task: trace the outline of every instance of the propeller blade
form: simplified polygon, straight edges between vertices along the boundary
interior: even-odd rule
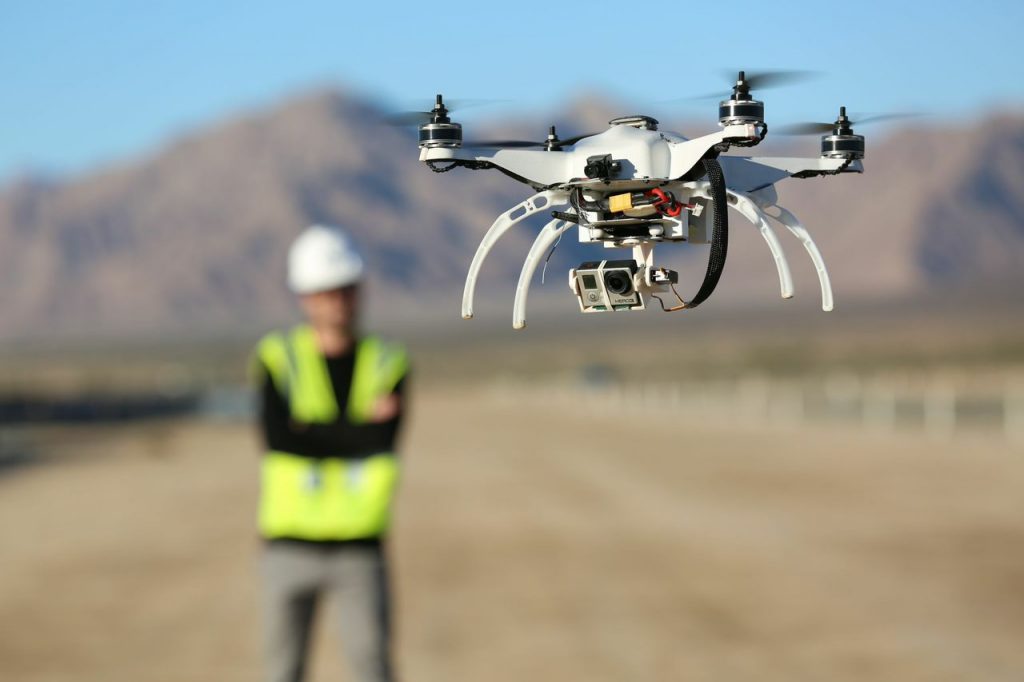
[[[753,72],[745,71],[743,75],[751,90],[770,89],[823,76],[822,72],[801,70],[772,70],[768,71]],[[729,99],[732,93],[732,85],[737,81],[740,70],[722,70],[721,74],[730,84],[729,88],[709,93],[662,101],[666,104],[700,100],[717,99],[721,100]]]
[[[401,111],[385,112],[382,117],[385,123],[395,126],[406,126],[421,125],[430,122],[433,116],[433,111]],[[460,98],[450,100],[445,97],[443,101],[450,117],[453,112],[460,111],[465,109],[507,102],[507,99],[472,99]]]
[[[382,118],[383,122],[389,125],[396,126],[406,126],[421,125],[430,122],[432,116],[432,112],[416,111],[403,111],[384,114]]]
[[[771,70],[756,72],[745,72],[745,79],[752,90],[756,90],[780,87],[812,79],[821,76],[821,72],[802,70]],[[735,80],[739,70],[728,72],[728,78]]]
[[[789,135],[819,135],[831,132],[836,127],[834,122],[800,122],[773,127],[772,132],[776,134]],[[896,112],[898,113],[878,114],[863,116],[855,114],[849,117],[851,126],[857,126],[889,120],[896,120],[920,117],[924,114],[913,112]]]
[[[500,140],[498,141],[473,141],[463,142],[462,147],[516,148],[543,147],[547,146],[547,141],[536,142],[532,141],[516,140]],[[598,133],[587,133],[564,139],[557,140],[557,146],[569,146],[574,144],[585,138],[593,136]]]
[[[924,115],[918,112],[895,112],[897,113],[879,114],[867,116],[855,115],[851,117],[854,125],[866,124],[886,120],[890,120],[918,118]]]
[[[472,108],[497,104],[507,103],[512,100],[506,99],[475,99],[461,98],[451,99],[445,98],[444,102],[447,108],[451,111],[460,111],[468,108]]]
[[[720,90],[715,92],[698,95],[659,101],[659,103],[667,103],[665,104],[678,103],[691,101],[710,100],[714,99],[719,100],[728,99],[731,94],[731,90],[725,91]]]

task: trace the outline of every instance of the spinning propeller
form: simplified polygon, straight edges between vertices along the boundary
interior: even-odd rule
[[[731,94],[733,99],[749,99],[750,89],[771,89],[811,79],[821,75],[816,72],[810,71],[788,70],[772,70],[758,72],[734,71],[723,72],[723,77],[732,79],[732,73],[738,73],[731,91],[721,90],[711,93],[674,100],[669,100],[676,102],[709,99],[729,99]]]
[[[866,116],[854,114],[855,121],[847,116],[845,107],[840,107],[840,114],[834,122],[801,122],[775,127],[774,132],[786,135],[820,135],[842,130],[851,130],[853,125],[858,125],[887,120],[893,120],[919,117],[921,114],[909,112],[881,114]]]
[[[384,116],[384,122],[397,126],[410,126],[414,125],[418,127],[421,146],[475,147],[496,149],[536,147],[554,151],[574,144],[582,139],[597,134],[588,133],[565,139],[559,139],[554,126],[550,126],[547,138],[543,141],[513,140],[484,140],[463,142],[461,125],[452,121],[450,116],[453,108],[463,109],[469,107],[495,103],[500,100],[459,100],[445,104],[442,94],[437,94],[434,107],[429,111],[409,111],[395,112]]]
[[[495,148],[523,148],[538,147],[550,150],[557,150],[564,146],[570,146],[583,139],[597,133],[589,133],[576,136],[562,140],[558,137],[555,126],[550,126],[546,140],[541,142],[520,140],[466,141],[463,146]]]
[[[437,94],[434,108],[428,111],[400,111],[388,113],[383,116],[383,120],[390,125],[399,126],[416,126],[435,122],[448,122],[439,119],[448,119],[450,114],[454,111],[459,111],[470,108],[504,102],[508,100],[474,99],[461,99],[444,101],[441,94]]]

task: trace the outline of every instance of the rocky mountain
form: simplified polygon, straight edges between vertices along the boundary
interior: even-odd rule
[[[287,242],[306,224],[323,221],[345,225],[358,237],[375,269],[371,284],[375,314],[383,316],[449,315],[456,320],[464,272],[479,239],[496,214],[528,195],[530,190],[493,171],[434,174],[419,163],[412,133],[378,124],[372,105],[340,92],[318,92],[192,133],[147,157],[58,182],[19,181],[0,190],[0,339],[31,338],[43,335],[100,336],[166,333],[189,335],[259,328],[288,318],[294,309],[283,285]],[[1021,285],[1024,267],[1024,118],[1001,118],[958,127],[915,125],[869,141],[865,175],[785,181],[778,186],[781,202],[799,215],[815,236],[830,268],[838,306],[845,301],[901,298],[1001,284]],[[719,293],[705,305],[817,306],[817,280],[798,243],[782,235],[797,282],[798,302],[779,302],[772,260],[757,231],[734,215],[729,261]],[[509,235],[486,265],[482,289],[502,297],[495,318],[508,316],[516,276],[538,224]],[[583,248],[568,238],[553,258],[546,285],[530,302],[554,295],[567,312],[575,306],[564,285],[565,268],[582,258]],[[606,102],[583,98],[557,118],[585,130],[615,113]],[[684,290],[699,283],[707,250],[679,248],[671,260],[684,269]],[[801,143],[813,155],[816,138]],[[702,130],[690,126],[680,131],[698,136]]]

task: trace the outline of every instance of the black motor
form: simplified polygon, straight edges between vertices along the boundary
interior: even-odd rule
[[[865,156],[865,140],[864,136],[853,134],[852,121],[847,117],[845,105],[843,106],[835,122],[832,133],[821,138],[821,155],[826,158],[861,159]]]
[[[719,107],[719,122],[723,126],[742,124],[764,124],[764,102],[753,99],[750,93],[750,85],[745,76],[745,71],[739,71],[737,81],[733,87],[733,92],[731,98],[720,102]]]
[[[437,94],[435,105],[431,112],[431,120],[419,126],[419,147],[460,147],[462,143],[462,129],[461,124],[452,122],[448,115],[448,110],[443,103],[442,94]]]

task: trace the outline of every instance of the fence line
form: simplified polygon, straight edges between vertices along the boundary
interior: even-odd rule
[[[1024,380],[1014,379],[1007,382],[1004,400],[1004,431],[1007,439],[1013,442],[1024,444]]]
[[[825,422],[843,422],[873,433],[917,432],[934,441],[947,441],[964,432],[987,433],[1004,437],[1010,442],[1024,444],[1024,374],[998,382],[967,381],[951,374],[937,374],[933,377],[861,376],[847,372],[840,372],[814,378],[786,379],[756,373],[731,379],[675,381],[554,381],[540,384],[506,381],[501,385],[518,393],[529,390],[546,402],[577,405],[584,410],[636,415],[643,413],[711,424],[790,428]]]

